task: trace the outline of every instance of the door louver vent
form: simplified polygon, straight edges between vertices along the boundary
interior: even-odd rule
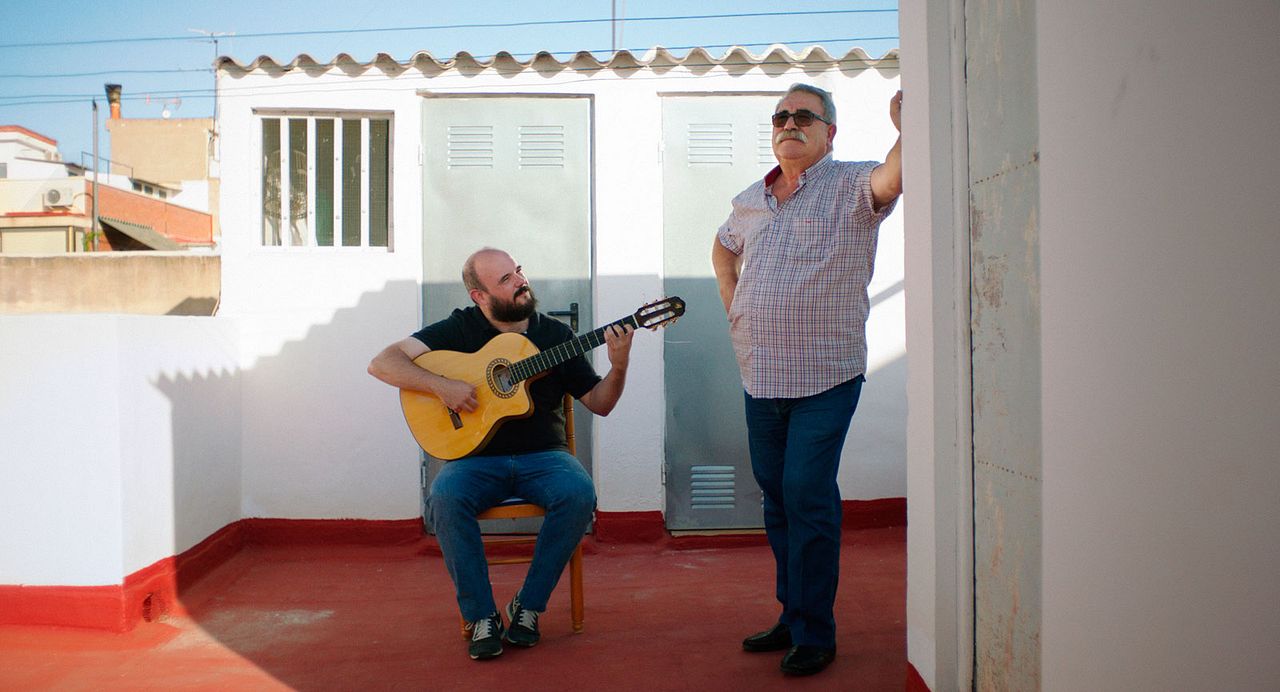
[[[691,508],[696,509],[732,509],[735,505],[735,467],[728,465],[696,465],[691,468]]]
[[[565,164],[565,134],[564,127],[559,125],[549,125],[545,126],[520,126],[519,131],[519,168],[563,168]]]
[[[687,155],[689,165],[731,166],[733,162],[733,127],[731,123],[690,123],[687,132]]]
[[[757,150],[757,163],[762,164],[774,164],[776,160],[773,154],[772,147],[772,125],[766,122],[758,125]]]
[[[448,126],[447,131],[447,164],[449,168],[492,168],[494,163],[494,143],[493,126]]]

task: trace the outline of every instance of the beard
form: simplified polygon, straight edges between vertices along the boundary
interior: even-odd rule
[[[504,300],[490,294],[493,299],[490,304],[490,310],[493,318],[498,321],[510,323],[519,322],[529,318],[533,315],[537,307],[537,300],[530,286],[525,286],[514,295],[511,300]],[[529,300],[524,303],[518,302],[521,295],[528,293]]]

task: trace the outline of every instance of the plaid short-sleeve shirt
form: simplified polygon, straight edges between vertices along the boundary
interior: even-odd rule
[[[745,390],[756,398],[795,398],[817,394],[866,372],[865,324],[869,311],[867,288],[873,273],[879,226],[896,204],[896,200],[876,212],[869,179],[878,162],[834,162],[829,154],[802,174],[798,189],[780,207],[770,190],[781,169],[776,168],[734,198],[730,217],[717,231],[720,244],[745,259],[729,313],[731,336]]]

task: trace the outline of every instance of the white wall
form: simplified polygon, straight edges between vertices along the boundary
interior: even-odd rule
[[[1275,355],[1280,336],[1280,128],[1280,61],[1273,48],[1280,31],[1280,5],[1270,0],[1216,4],[1075,1],[1042,3],[1037,9],[1040,96],[1044,479],[1043,682],[1046,690],[1280,689],[1280,492],[1280,359]]]
[[[241,517],[240,398],[242,375],[237,364],[236,322],[225,318],[189,317],[114,317],[119,336],[117,392],[122,403],[119,422],[121,478],[123,505],[124,574],[130,574],[166,556],[179,554]]]
[[[815,81],[837,91],[842,123],[838,156],[881,159],[894,140],[886,106],[898,80],[871,70],[809,75],[795,69],[770,76],[756,69],[735,77],[718,68],[700,76],[680,67],[658,76],[643,71],[625,78],[609,71],[514,72],[508,65],[500,76],[492,69],[465,76],[453,71],[429,79],[415,68],[391,78],[375,67],[354,78],[341,73],[309,76],[302,69],[274,77],[259,71],[243,77],[219,76],[226,95],[220,102],[224,290],[220,312],[242,320],[245,366],[243,455],[245,470],[245,516],[405,518],[418,512],[417,449],[404,427],[395,392],[364,374],[365,364],[381,347],[417,329],[420,319],[421,244],[420,89],[446,93],[572,93],[594,95],[596,314],[603,324],[662,294],[661,92],[782,90],[795,81]],[[252,109],[356,109],[393,112],[393,251],[286,250],[260,247],[258,130]],[[856,463],[845,463],[840,480],[847,499],[905,496],[905,373],[901,310],[901,227],[897,215],[882,227],[882,253],[872,290],[889,289],[870,326],[873,396],[865,395],[857,419]],[[649,434],[664,425],[661,334],[641,334],[635,341],[627,395],[610,417],[596,420],[594,459],[600,510],[608,511],[662,510],[662,436]],[[605,354],[596,351],[597,368],[607,369]]]
[[[658,141],[661,136],[661,101],[650,87],[607,78],[589,88],[597,95],[593,102],[595,177],[595,246],[596,278],[593,309],[598,325],[634,312],[638,306],[663,296],[662,183]],[[645,433],[665,429],[662,344],[666,331],[640,333],[634,339],[626,392],[616,409],[606,418],[594,417],[593,462],[599,508],[603,511],[649,511],[662,509],[665,501],[661,483],[662,435]],[[605,350],[592,352],[598,372],[605,373],[610,368]]]
[[[907,624],[908,660],[934,692],[970,689],[972,682],[972,507],[964,489],[970,486],[971,443],[968,420],[967,265],[967,189],[956,184],[965,180],[963,70],[956,65],[955,44],[963,45],[963,6],[959,0],[947,3],[904,3],[899,13],[902,41],[904,198],[901,203],[905,229],[906,333],[908,348],[907,483],[908,487]]]
[[[7,164],[7,179],[38,179],[65,178],[68,174],[66,166],[60,161],[57,147],[23,133],[11,132],[0,132],[0,161]]]
[[[1056,2],[1036,4],[1041,188],[1043,512],[1041,680],[1045,690],[1277,689],[1280,672],[1274,653],[1280,638],[1280,539],[1280,426],[1275,425],[1280,365],[1273,353],[1280,329],[1274,296],[1280,295],[1280,217],[1277,59],[1270,47],[1280,28],[1280,5],[1261,1],[1222,6],[1180,3],[1176,11],[1157,2]],[[964,3],[906,3],[902,9],[907,244],[909,387],[908,657],[932,690],[968,689],[973,635],[964,625],[972,543],[966,543],[965,452],[955,446],[968,422],[963,377],[964,340],[952,331],[967,309],[964,245],[967,205],[963,87]]]
[[[0,316],[0,349],[7,363],[0,371],[0,551],[0,584],[55,585],[108,585],[121,583],[124,576],[189,548],[238,518],[240,462],[236,453],[238,380],[234,323],[223,319],[100,315]]]
[[[123,574],[120,419],[121,401],[115,396],[119,374],[114,361],[119,336],[111,319],[74,316],[0,317],[0,350],[6,362],[0,373],[0,499],[0,583],[35,585],[100,585],[120,583]]]

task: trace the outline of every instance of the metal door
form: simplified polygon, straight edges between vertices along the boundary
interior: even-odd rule
[[[589,97],[487,96],[429,96],[423,100],[423,322],[430,323],[448,316],[454,309],[472,304],[461,282],[461,267],[467,256],[484,245],[504,249],[524,268],[543,312],[556,313],[580,333],[591,326],[591,103]],[[591,473],[591,413],[576,404],[577,457]],[[424,461],[424,494],[442,462],[427,457]],[[529,530],[537,525],[527,521],[506,523],[495,531]]]
[[[774,166],[769,118],[782,93],[730,95],[666,95],[663,100],[663,166],[664,284],[667,295],[681,295],[689,306],[689,315],[681,325],[682,340],[666,342],[664,360],[667,413],[665,445],[667,525],[670,529],[762,528],[762,494],[751,475],[741,380],[728,336],[727,325],[709,257],[716,231],[729,215],[731,198]]]

